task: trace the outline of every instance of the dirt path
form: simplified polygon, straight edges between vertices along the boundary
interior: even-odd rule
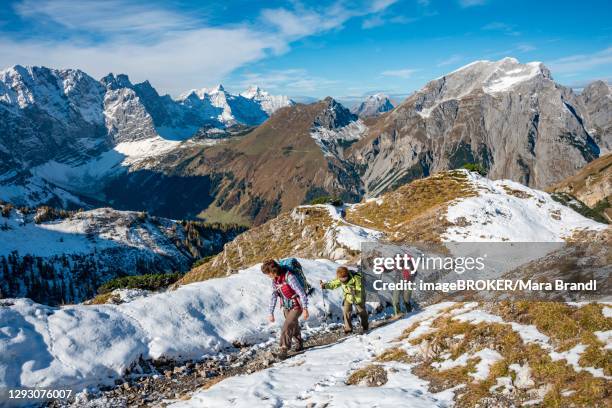
[[[200,389],[205,389],[231,376],[252,373],[266,368],[278,361],[271,354],[272,345],[264,348],[247,347],[225,354],[223,358],[211,358],[195,362],[151,361],[142,361],[121,379],[116,381],[115,386],[101,389],[98,393],[87,395],[80,394],[75,401],[51,401],[44,406],[53,408],[84,407],[94,408],[125,407],[164,407],[173,400],[188,399],[191,394]],[[326,329],[312,334],[304,342],[304,350],[339,342],[349,336],[343,333],[342,325],[335,323],[329,325]],[[388,317],[371,321],[371,329],[375,329],[394,321]],[[290,357],[301,353],[290,353]]]

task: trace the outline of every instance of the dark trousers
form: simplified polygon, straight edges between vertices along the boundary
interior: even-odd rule
[[[402,302],[407,313],[411,311],[410,299],[412,291],[408,290],[394,290],[392,294],[392,304],[394,309],[394,313],[397,314],[401,313],[401,304]]]
[[[281,331],[280,342],[280,347],[289,349],[291,347],[292,339],[294,339],[297,341],[298,345],[302,345],[301,330],[299,323],[299,318],[302,312],[301,308],[296,308],[289,310],[283,309],[285,320]]]
[[[355,304],[344,301],[343,302],[344,330],[348,332],[353,330],[352,321],[352,308],[354,305],[360,319],[362,329],[367,331],[369,326],[368,320],[368,316],[367,311],[365,305],[365,301],[359,304]]]

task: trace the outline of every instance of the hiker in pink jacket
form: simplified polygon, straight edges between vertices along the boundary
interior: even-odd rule
[[[280,345],[278,355],[279,358],[286,358],[288,350],[291,347],[292,339],[296,340],[295,352],[303,349],[303,343],[298,318],[302,315],[305,320],[309,318],[308,307],[308,298],[304,286],[300,281],[298,274],[293,272],[289,267],[284,267],[275,260],[268,260],[261,265],[262,272],[270,277],[272,281],[272,292],[269,305],[269,321],[274,323],[274,311],[278,298],[281,299],[285,321],[282,328],[280,339]]]

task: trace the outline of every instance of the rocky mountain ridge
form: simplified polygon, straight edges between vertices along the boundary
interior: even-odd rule
[[[430,82],[370,127],[368,137],[355,144],[351,153],[351,160],[366,167],[362,177],[367,195],[372,196],[412,179],[425,176],[436,171],[459,167],[465,163],[478,163],[487,170],[490,178],[509,178],[537,188],[542,188],[574,173],[581,167],[598,156],[601,149],[589,133],[581,112],[583,108],[581,100],[571,89],[560,86],[553,81],[547,68],[540,63],[520,64],[516,59],[506,58],[499,61],[477,61]]]
[[[6,154],[5,171],[0,177],[0,195],[12,201],[24,196],[40,204],[52,197],[56,203],[72,200],[77,207],[84,198],[123,209],[147,210],[151,213],[174,218],[202,218],[258,225],[283,211],[324,196],[340,197],[352,202],[393,190],[404,183],[443,170],[458,168],[470,163],[478,166],[492,178],[507,178],[541,189],[571,175],[605,151],[608,117],[606,86],[595,84],[580,95],[554,82],[548,69],[540,63],[522,64],[510,57],[497,61],[478,61],[434,80],[386,114],[360,118],[330,97],[311,105],[293,104],[286,98],[271,96],[255,86],[239,95],[231,95],[221,86],[190,91],[177,100],[158,95],[148,82],[133,85],[125,75],[109,75],[98,83],[74,72],[65,89],[93,86],[97,91],[80,96],[70,93],[69,103],[56,105],[51,98],[38,98],[46,119],[55,108],[54,118],[77,114],[82,129],[99,129],[100,137],[85,137],[60,126],[61,132],[28,130],[40,150],[30,161],[15,162],[15,157],[25,157],[30,152],[0,141],[0,154]],[[31,103],[25,86],[18,85],[1,94],[13,104],[0,103],[0,114],[8,115],[20,105]],[[98,98],[104,101],[104,114],[80,113],[69,104]],[[259,123],[270,109],[287,104],[255,129],[238,125],[219,129],[220,122],[248,121]],[[36,69],[36,79],[69,75]],[[25,127],[38,122],[40,115],[22,119]],[[42,149],[60,137],[66,148],[56,144]],[[259,110],[242,109],[256,102]],[[206,118],[214,120],[205,125],[200,122]],[[84,85],[72,85],[79,79]],[[54,195],[59,187],[61,198]]]

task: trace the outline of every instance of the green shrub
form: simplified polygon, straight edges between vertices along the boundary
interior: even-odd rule
[[[172,273],[170,274],[150,274],[122,277],[111,280],[105,283],[98,288],[98,293],[103,294],[111,292],[117,289],[132,289],[155,290],[159,290],[165,288],[179,280],[183,275],[180,273]]]
[[[589,208],[586,204],[569,194],[564,192],[555,192],[551,194],[551,198],[556,201],[572,209],[585,217],[589,218],[598,222],[608,224],[607,220],[603,214],[604,210],[611,204],[605,198],[597,203],[593,208]]]
[[[478,163],[466,163],[461,167],[468,170],[472,172],[476,172],[482,176],[486,176],[487,172],[487,171],[482,164]]]

